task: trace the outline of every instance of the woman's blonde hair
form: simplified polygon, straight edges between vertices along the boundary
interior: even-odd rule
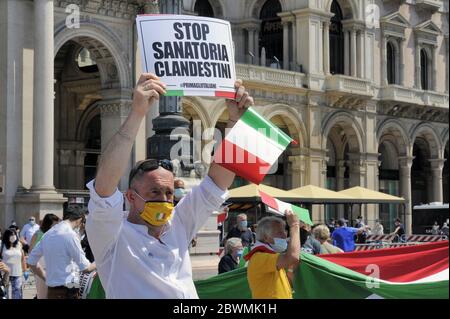
[[[313,235],[317,240],[321,241],[325,241],[329,239],[330,237],[330,233],[329,228],[325,225],[319,225],[313,229]]]

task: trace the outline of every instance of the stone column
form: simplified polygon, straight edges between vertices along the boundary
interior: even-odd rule
[[[357,75],[357,59],[356,40],[356,31],[353,27],[350,32],[351,32],[351,50],[350,54],[351,66],[350,64],[351,71],[351,75],[352,77],[356,77]]]
[[[30,31],[34,33],[34,44],[33,105],[33,163],[32,184],[30,192],[17,192],[14,199],[15,207],[15,220],[22,221],[32,214],[41,219],[48,213],[53,213],[62,218],[63,204],[66,200],[63,196],[55,191],[54,182],[54,85],[53,77],[54,73],[54,13],[53,0],[35,0],[34,5],[34,28]]]
[[[345,186],[344,183],[345,165],[345,161],[343,160],[339,160],[336,164],[336,187],[337,191],[339,191],[344,190]]]
[[[402,38],[398,41],[399,47],[399,85],[403,86],[405,85],[404,78],[405,67],[404,54],[404,50],[405,40],[406,39]]]
[[[411,170],[413,159],[413,157],[399,157],[400,182],[400,186],[401,196],[405,199],[404,210],[405,208],[404,215],[400,215],[401,219],[405,218],[403,221],[405,226],[405,230],[407,234],[412,234],[412,211],[411,188]]]
[[[382,86],[386,86],[388,85],[387,72],[387,36],[386,36],[383,34],[382,33],[381,40],[381,82]]]
[[[336,164],[336,191],[340,191],[345,189],[344,181],[345,167],[345,161],[343,160],[339,160]],[[339,204],[338,206],[337,204],[337,211],[339,218],[345,217],[344,216],[344,212],[345,208],[343,204]]]
[[[330,22],[325,20],[324,24],[323,35],[323,56],[324,74],[326,75],[330,75],[330,64],[329,35],[329,30]]]
[[[255,27],[253,36],[253,40],[254,46],[253,44],[254,51],[255,52],[253,52],[255,56],[254,61],[255,65],[259,65],[259,27]],[[279,58],[281,57],[276,57]]]
[[[255,61],[257,55],[255,51],[254,43],[254,39],[255,29],[251,28],[247,28],[248,34],[248,48],[249,52],[247,52],[248,56],[248,63],[250,64],[254,64],[257,62]],[[252,58],[249,53],[250,52],[256,57],[254,58]]]
[[[283,22],[282,20],[283,30],[283,67],[285,70],[289,70],[289,21],[284,20]]]
[[[297,63],[298,65],[297,52],[297,24],[296,17],[294,17],[294,18],[292,21],[292,48],[293,52],[292,53],[292,61],[293,65],[292,65],[291,69],[295,71],[299,71],[298,68]]]
[[[358,33],[358,56],[359,60],[358,67],[358,77],[361,78],[365,78],[365,71],[364,73],[365,61],[364,57],[365,55],[365,47],[364,43],[365,39],[364,32],[363,30],[359,30]]]
[[[315,72],[318,73],[324,73],[324,68],[323,61],[324,63],[323,38],[323,31],[324,27],[322,22],[318,20],[318,27],[317,25],[318,31],[318,37],[320,37],[314,41],[317,41],[318,51],[316,55],[316,56],[311,57],[311,61],[312,65],[316,65],[316,69]],[[316,63],[314,62],[317,61]]]
[[[432,194],[431,201],[436,202],[443,202],[443,189],[442,176],[445,159],[430,159],[431,166],[432,190]]]
[[[54,107],[54,89],[53,85],[54,61],[54,36],[53,32],[54,16],[53,0],[34,0],[35,18],[34,31],[35,35],[34,62],[34,89],[33,102],[34,106],[33,117],[33,173],[32,190],[40,192],[55,192],[54,183]]]
[[[446,47],[445,52],[445,60],[446,64],[445,71],[446,78],[445,87],[445,92],[448,93],[449,91],[449,67],[450,69],[449,62],[449,34],[447,34],[443,37],[445,38],[445,43]]]
[[[349,32],[348,30],[344,30],[344,71],[345,75],[350,75],[350,43]]]
[[[415,53],[415,85],[416,89],[422,89],[421,82],[421,74],[420,55],[421,47],[419,43],[416,40]]]

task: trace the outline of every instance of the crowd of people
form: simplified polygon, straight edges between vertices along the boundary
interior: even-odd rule
[[[223,243],[225,247],[223,256],[220,260],[218,270],[219,274],[239,268],[242,263],[242,258],[246,261],[248,282],[251,289],[253,298],[292,298],[292,279],[300,261],[300,251],[308,254],[321,255],[341,253],[354,251],[357,243],[365,243],[368,235],[384,235],[384,228],[380,221],[376,220],[373,228],[366,225],[360,215],[355,221],[355,227],[348,226],[348,221],[344,219],[332,220],[327,224],[320,223],[311,226],[301,221],[291,212],[287,211],[285,220],[274,216],[262,218],[257,225],[257,231],[251,236],[251,232],[247,227],[247,215],[239,214],[236,219],[236,223],[227,234]],[[395,218],[394,223],[394,231],[389,235],[394,235],[394,241],[400,241],[404,239],[405,230],[400,218]],[[448,221],[442,227],[440,235],[446,228]],[[243,254],[245,246],[249,249]]]
[[[0,296],[5,299],[23,299],[23,291],[24,281],[28,279],[30,270],[34,273],[36,281],[36,299],[62,299],[69,291],[68,287],[72,284],[78,285],[80,271],[92,271],[96,266],[85,258],[91,254],[85,232],[81,226],[85,220],[85,210],[80,207],[69,206],[63,215],[63,220],[51,213],[46,214],[38,224],[34,216],[29,218],[29,222],[25,224],[21,231],[15,222],[3,232],[0,253]],[[76,288],[71,291],[77,293]],[[84,240],[84,247],[81,246]]]
[[[129,173],[128,188],[124,194],[118,190],[118,185],[128,166],[131,152],[140,126],[146,115],[161,95],[166,93],[166,85],[153,74],[142,74],[134,90],[132,108],[127,118],[105,148],[100,160],[95,178],[86,185],[90,193],[88,209],[70,205],[64,212],[62,220],[52,214],[45,215],[39,225],[32,216],[22,230],[14,223],[3,233],[0,254],[0,282],[5,286],[6,298],[19,299],[23,297],[23,279],[32,271],[37,279],[37,299],[80,299],[80,274],[97,272],[105,298],[178,298],[198,298],[193,280],[189,249],[195,242],[197,233],[211,214],[222,208],[235,177],[233,172],[213,162],[205,178],[188,193],[182,180],[175,180],[173,164],[168,160],[146,160],[136,163]],[[356,227],[348,227],[345,218],[328,224],[309,225],[303,222],[292,211],[286,210],[284,219],[274,216],[263,217],[252,230],[244,213],[238,215],[234,226],[224,238],[224,254],[218,266],[218,273],[228,272],[246,263],[248,281],[253,298],[292,298],[293,278],[300,262],[300,253],[319,255],[353,251],[356,243],[364,242],[370,231],[383,233],[383,226],[378,222],[373,230],[364,224],[361,216],[356,221]],[[235,98],[225,100],[229,116],[227,127],[232,129],[248,107],[255,103],[239,79],[235,84],[236,92]],[[394,233],[400,237],[404,234],[404,227],[397,219]],[[129,211],[124,210],[125,197],[129,205]]]

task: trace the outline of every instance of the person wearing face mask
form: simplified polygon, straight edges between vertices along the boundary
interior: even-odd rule
[[[299,229],[300,223],[298,217],[291,211],[286,211],[285,214],[289,228],[290,240],[287,240],[286,223],[280,217],[265,217],[259,221],[256,232],[256,243],[252,249],[244,258],[248,262],[247,273],[247,278],[252,294],[252,299],[292,299],[292,288],[290,282],[290,278],[295,268],[299,265],[300,259],[300,234]]]
[[[224,255],[221,259],[218,266],[218,272],[219,274],[234,270],[238,267],[239,262],[242,257],[243,251],[243,247],[241,239],[237,238],[231,238],[226,241],[224,251]]]
[[[169,159],[149,159],[136,163],[129,173],[128,186],[125,196],[129,204],[129,211],[123,211],[124,196],[117,188],[128,167],[130,156],[139,128],[148,112],[157,106],[155,102],[166,92],[166,85],[154,74],[146,73],[141,75],[133,93],[133,102],[128,117],[105,148],[98,166],[96,179],[86,184],[91,193],[88,206],[89,214],[86,223],[86,229],[98,268],[98,273],[108,299],[117,298],[152,299],[197,299],[198,295],[192,279],[192,269],[189,252],[189,244],[210,216],[219,209],[228,196],[228,189],[232,184],[236,174],[214,162],[210,165],[208,173],[198,186],[195,187],[174,207],[174,167]],[[229,116],[228,128],[233,127],[244,113],[247,107],[255,103],[239,79],[235,84],[236,91],[235,98],[224,100]]]
[[[224,241],[225,241],[231,238],[240,238],[244,247],[249,247],[249,249],[254,242],[253,232],[251,230],[248,226],[247,215],[242,213],[237,216],[237,223],[227,234]]]
[[[20,242],[22,243],[23,249],[28,255],[29,250],[29,246],[31,243],[32,238],[35,233],[39,230],[40,226],[36,222],[35,216],[31,216],[28,221],[28,223],[24,225],[24,226],[20,232]]]
[[[90,263],[83,252],[77,232],[81,226],[84,216],[80,208],[69,206],[63,216],[63,221],[57,224],[47,231],[39,243],[33,249],[29,255],[28,262],[34,274],[43,279],[48,287],[47,299],[79,299],[79,287],[77,287],[77,280],[79,280],[79,271],[84,272],[90,272],[95,270],[95,263]],[[45,257],[46,269],[44,270],[38,263],[41,257]]]
[[[185,186],[184,181],[180,179],[176,179],[174,182],[174,203],[177,204],[186,194]]]
[[[0,258],[6,266],[10,269],[9,276],[9,283],[6,288],[8,292],[8,286],[11,286],[11,294],[9,295],[9,299],[22,299],[23,295],[23,283],[22,276],[24,271],[26,271],[25,256],[22,247],[16,232],[13,230],[9,229],[4,232],[2,239],[2,246],[0,249]]]

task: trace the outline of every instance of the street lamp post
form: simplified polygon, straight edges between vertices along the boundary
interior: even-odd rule
[[[178,143],[184,143],[183,149],[190,150],[190,143],[191,145],[189,130],[190,122],[182,116],[181,102],[181,98],[177,96],[161,96],[159,102],[159,116],[152,121],[155,134],[151,137],[147,139],[147,158],[158,159],[171,159],[171,150],[174,145]],[[159,8],[161,14],[181,14],[181,10],[182,0],[159,0]],[[189,154],[180,155],[181,169],[185,171],[189,171],[194,167],[191,163],[191,156],[189,150]],[[177,130],[176,134],[172,134],[176,128]]]

